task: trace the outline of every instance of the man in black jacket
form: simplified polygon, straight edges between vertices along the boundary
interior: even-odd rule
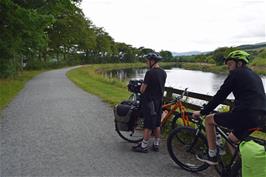
[[[193,117],[198,117],[201,115],[207,115],[205,119],[205,123],[208,143],[209,150],[207,156],[197,156],[198,159],[211,165],[218,165],[216,156],[217,152],[216,147],[216,138],[215,125],[220,125],[228,128],[233,130],[229,135],[229,139],[238,144],[241,139],[247,136],[253,131],[250,130],[260,126],[258,122],[259,118],[260,118],[266,115],[266,98],[264,89],[262,81],[260,77],[247,67],[249,54],[246,52],[241,50],[237,50],[230,53],[225,59],[225,63],[228,67],[229,73],[223,84],[214,96],[212,100],[200,111],[196,111],[193,113]],[[222,103],[231,92],[232,92],[235,98],[235,105],[233,109],[229,112],[222,113],[210,114],[218,105]]]

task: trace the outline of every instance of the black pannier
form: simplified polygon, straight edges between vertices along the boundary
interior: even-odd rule
[[[140,113],[140,109],[138,103],[137,105],[136,101],[124,101],[119,104],[115,105],[114,110],[115,121],[117,125],[117,128],[121,131],[128,131],[132,130],[135,124]]]

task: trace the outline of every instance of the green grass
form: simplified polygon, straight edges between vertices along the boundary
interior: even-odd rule
[[[255,57],[251,64],[251,68],[255,70],[258,74],[261,74],[266,75],[266,49],[265,49],[261,50],[261,51],[258,56]]]
[[[42,72],[43,71],[24,71],[24,72],[15,78],[13,79],[0,79],[0,111],[11,101],[24,86],[27,81],[31,79],[35,76]]]
[[[80,87],[86,91],[93,94],[98,96],[103,100],[113,105],[119,102],[128,98],[130,94],[127,90],[126,85],[126,83],[114,78],[110,78],[104,77],[101,73],[105,71],[110,70],[114,68],[118,69],[121,68],[128,68],[133,67],[129,64],[130,65],[122,64],[104,64],[100,65],[99,64],[95,65],[91,65],[84,67],[79,68],[72,70],[67,73],[68,78],[71,80]]]
[[[130,96],[130,94],[127,89],[127,82],[124,82],[119,80],[115,78],[111,78],[105,77],[103,73],[107,71],[115,69],[138,68],[144,67],[147,66],[143,63],[125,63],[121,64],[95,64],[86,66],[72,70],[67,73],[68,78],[71,80],[80,87],[86,91],[95,95],[99,96],[102,100],[111,104],[112,105],[114,105],[126,99]],[[173,63],[164,63],[160,65],[166,66],[173,65]]]

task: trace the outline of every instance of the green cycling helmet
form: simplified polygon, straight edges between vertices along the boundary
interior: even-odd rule
[[[229,60],[243,61],[246,65],[247,64],[249,63],[249,59],[248,56],[251,55],[246,52],[242,50],[236,50],[234,51],[229,53],[227,57],[225,59],[225,63]]]

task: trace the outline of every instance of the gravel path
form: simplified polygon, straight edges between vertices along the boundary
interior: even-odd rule
[[[64,74],[71,68],[63,69],[46,72],[32,79],[11,103],[2,111],[0,120],[1,146],[1,159],[0,177],[15,176],[173,176],[178,177],[211,176],[208,170],[203,173],[190,173],[181,169],[172,162],[166,150],[164,141],[162,144],[160,153],[151,152],[144,154],[135,153],[130,150],[132,144],[126,142],[119,137],[114,129],[113,116],[112,107],[102,101],[97,97],[89,94],[74,85]]]

